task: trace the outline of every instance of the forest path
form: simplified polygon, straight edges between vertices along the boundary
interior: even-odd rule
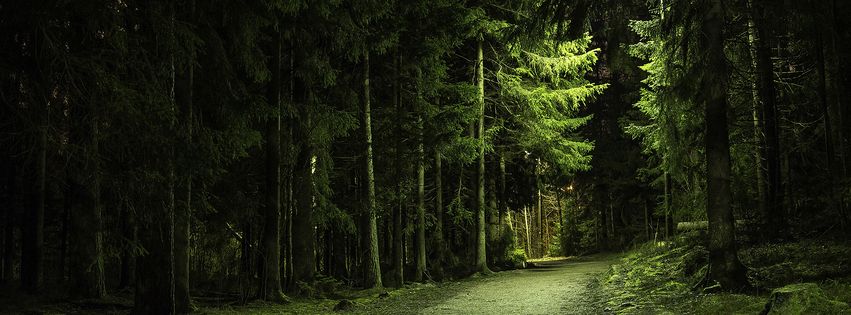
[[[600,312],[595,308],[597,297],[596,289],[589,287],[590,281],[598,274],[605,271],[618,260],[616,255],[595,255],[591,256],[536,263],[534,268],[496,273],[491,276],[486,276],[435,286],[428,286],[410,293],[381,300],[357,310],[355,312],[406,314],[588,314]]]

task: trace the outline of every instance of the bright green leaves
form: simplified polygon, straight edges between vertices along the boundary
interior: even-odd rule
[[[523,50],[518,47],[514,48],[520,53],[511,54],[514,67],[497,71],[496,75],[502,98],[513,114],[507,123],[510,136],[521,149],[536,155],[555,166],[561,173],[566,174],[589,169],[593,144],[580,138],[575,131],[590,120],[591,116],[577,116],[580,109],[606,89],[606,84],[593,84],[584,78],[586,72],[590,71],[597,60],[597,50],[587,50],[591,37],[585,37],[577,40],[566,42],[545,41],[535,50]]]

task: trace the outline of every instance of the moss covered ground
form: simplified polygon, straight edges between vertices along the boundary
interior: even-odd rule
[[[773,290],[798,283],[811,283],[823,292],[825,305],[838,302],[848,306],[851,301],[851,245],[838,241],[809,239],[779,244],[769,244],[742,246],[739,252],[740,259],[748,268],[748,279],[754,290],[737,293],[721,292],[704,279],[708,270],[707,251],[696,234],[676,236],[672,241],[646,243],[628,253],[606,273],[598,279],[598,284],[604,296],[607,312],[622,314],[760,314],[764,310]],[[811,309],[802,313],[822,313]],[[823,313],[834,313],[835,307]],[[841,312],[847,311],[840,307]]]

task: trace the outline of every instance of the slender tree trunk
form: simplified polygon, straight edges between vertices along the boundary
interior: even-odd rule
[[[281,142],[280,138],[281,132],[281,67],[280,63],[282,56],[282,36],[279,30],[274,32],[273,51],[270,68],[272,73],[272,78],[269,84],[267,100],[275,112],[274,116],[267,121],[265,138],[266,150],[266,159],[265,216],[263,234],[262,276],[260,286],[260,295],[264,300],[276,302],[285,302],[286,298],[282,292],[280,259],[281,219]]]
[[[444,254],[445,249],[444,232],[444,217],[443,194],[442,171],[442,158],[440,150],[436,148],[435,151],[435,180],[435,210],[436,224],[434,232],[434,236],[435,260],[432,265],[438,272],[438,276],[442,276],[442,265],[445,259]]]
[[[80,298],[101,298],[106,295],[104,272],[104,266],[100,193],[98,134],[98,122],[95,114],[96,108],[79,114],[88,119],[80,119],[81,124],[76,128],[73,140],[82,148],[80,156],[76,157],[73,179],[71,184],[73,211],[71,216],[70,243],[71,247],[70,266],[70,296]]]
[[[673,183],[671,177],[669,173],[665,172],[664,176],[665,194],[664,200],[665,214],[664,220],[665,232],[665,238],[667,239],[675,233],[674,225],[673,210],[672,206],[673,202]]]
[[[394,59],[394,72],[393,99],[397,124],[395,124],[395,128],[394,169],[394,173],[397,180],[395,187],[395,196],[399,199],[393,209],[393,235],[392,239],[393,243],[392,247],[393,251],[392,264],[396,286],[401,288],[404,284],[404,241],[402,217],[401,184],[401,170],[402,166],[401,157],[402,130],[403,110],[401,102],[399,68],[401,65],[401,53],[397,52],[397,56]]]
[[[194,307],[191,302],[190,289],[190,246],[192,199],[192,183],[193,173],[190,171],[183,174],[178,192],[181,200],[175,209],[174,243],[175,281],[175,309],[177,313],[185,314],[193,311]],[[177,103],[183,113],[181,118],[184,136],[183,142],[184,150],[192,150],[194,114],[194,66],[190,64],[177,79],[175,95]],[[194,16],[194,0],[190,4],[190,16]],[[188,159],[184,159],[185,163],[190,163]]]
[[[65,283],[67,276],[67,270],[69,239],[71,231],[71,214],[74,203],[73,193],[69,187],[64,188],[63,203],[63,210],[61,215],[62,217],[61,221],[62,225],[60,239],[59,273],[59,281]],[[66,185],[70,187],[73,183],[73,179],[71,177],[72,172],[66,170]]]
[[[650,225],[649,212],[648,207],[646,202],[644,202],[644,222],[645,234],[646,240],[650,241]]]
[[[724,54],[724,39],[722,31],[725,23],[721,0],[711,0],[702,27],[708,58],[706,67],[713,70],[707,70],[704,80],[708,86],[703,87],[708,94],[705,100],[705,146],[707,169],[707,214],[709,225],[709,252],[710,268],[709,279],[716,281],[726,290],[735,290],[747,285],[744,266],[739,261],[736,251],[734,221],[731,204],[732,198],[730,186],[730,150],[727,117],[727,83],[726,58]]]
[[[294,194],[296,201],[296,206],[293,212],[292,225],[292,235],[293,285],[298,281],[308,282],[312,280],[315,272],[314,233],[314,226],[312,217],[313,207],[313,179],[311,168],[312,150],[309,143],[302,143],[294,171]],[[306,139],[306,133],[302,133],[301,139]],[[309,125],[302,125],[300,130]]]
[[[491,273],[487,265],[486,248],[485,196],[485,153],[484,120],[485,110],[484,87],[484,72],[483,45],[483,39],[480,34],[477,44],[477,53],[476,76],[477,80],[479,116],[477,133],[479,144],[478,152],[479,154],[478,161],[476,206],[477,212],[477,244],[476,251],[475,268],[478,272],[485,273]]]
[[[752,96],[753,100],[752,111],[755,145],[756,149],[754,154],[758,167],[754,168],[756,175],[757,187],[757,193],[760,215],[765,216],[768,211],[768,206],[765,192],[768,190],[766,186],[769,182],[765,181],[765,174],[767,167],[764,157],[765,153],[765,138],[763,135],[763,122],[760,97],[760,76],[758,72],[757,56],[758,52],[756,43],[757,37],[756,27],[753,16],[754,14],[752,6],[753,0],[749,0],[748,4],[751,10],[748,22],[748,38],[750,46],[751,64],[753,74],[751,78],[752,82]],[[762,230],[769,227],[765,224],[763,224]],[[763,220],[764,223],[768,220]]]
[[[418,117],[418,123],[419,135],[418,135],[417,158],[417,213],[416,236],[417,254],[415,268],[415,273],[414,277],[416,281],[420,282],[424,280],[424,275],[426,268],[426,263],[425,224],[425,162],[423,124],[422,117]]]
[[[137,268],[135,298],[133,314],[176,314],[175,261],[175,148],[175,144],[171,143],[168,149],[165,165],[161,171],[162,175],[166,178],[165,183],[149,183],[156,188],[166,186],[162,189],[152,189],[150,198],[141,201],[145,209],[139,236],[140,242],[146,253],[138,257],[136,263]],[[176,112],[175,86],[176,82],[175,56],[173,52],[170,56],[169,97],[172,111]],[[167,44],[172,48],[176,47],[175,24],[175,12],[174,3],[168,7],[170,33]],[[178,128],[173,122],[163,122],[162,132],[173,132]]]
[[[3,252],[3,265],[0,271],[0,283],[4,284],[10,282],[13,276],[13,268],[15,264],[15,241],[16,215],[15,213],[18,205],[17,200],[16,178],[17,174],[16,170],[12,168],[11,163],[3,167],[8,167],[8,198],[6,207],[4,207],[3,234],[4,243],[2,248]]]
[[[616,235],[614,215],[614,208],[613,210],[614,201],[611,196],[611,194],[610,193],[609,206],[609,223],[610,229],[611,229],[609,234],[611,239],[615,241],[615,246],[618,246],[619,242],[617,237]]]
[[[507,201],[508,199],[506,194],[507,190],[506,169],[506,164],[505,159],[501,154],[499,157],[499,178],[500,182],[499,193],[499,204],[498,209],[499,223],[500,229],[503,224],[502,220],[504,215],[508,212],[508,205]],[[502,231],[500,230],[499,232],[501,236]]]
[[[22,230],[21,275],[21,285],[24,290],[30,293],[36,293],[40,291],[43,279],[43,249],[44,215],[46,200],[46,177],[48,136],[47,132],[48,126],[49,108],[46,102],[41,110],[41,124],[38,128],[38,133],[35,160],[34,193],[32,197],[31,209],[26,212]]]
[[[122,290],[129,289],[134,279],[133,267],[135,259],[134,253],[131,250],[125,249],[121,251],[120,264],[119,284],[118,288]],[[133,215],[127,207],[122,205],[119,221],[119,228],[121,232],[121,236],[133,243],[137,242],[136,225],[133,219]]]
[[[830,206],[837,214],[841,228],[846,231],[848,224],[848,219],[840,193],[838,190],[839,174],[841,170],[841,161],[837,161],[837,149],[835,143],[835,133],[838,126],[834,126],[837,117],[832,109],[832,106],[836,97],[833,92],[830,71],[828,64],[835,56],[830,46],[832,39],[832,30],[828,29],[824,29],[823,23],[817,22],[815,29],[817,42],[815,47],[817,60],[818,82],[819,89],[818,91],[824,122],[825,147],[827,155],[827,176],[829,179],[829,198]],[[830,34],[826,40],[824,32]],[[841,143],[841,133],[839,139]]]
[[[488,205],[486,210],[487,224],[487,239],[491,246],[488,246],[488,256],[494,265],[504,256],[498,252],[503,247],[499,242],[500,235],[498,233],[499,228],[498,223],[499,219],[498,214],[496,179],[496,176],[491,176],[487,178],[488,188],[491,193],[487,195],[487,203]],[[497,244],[499,246],[492,246]]]
[[[531,257],[533,256],[531,243],[531,239],[529,222],[528,207],[524,206],[523,210],[524,220],[525,240],[526,253]]]
[[[382,287],[377,232],[374,177],[372,139],[369,78],[370,74],[369,59],[369,52],[367,51],[363,58],[363,123],[366,148],[365,165],[366,183],[365,214],[367,218],[366,232],[364,236],[367,242],[368,255],[365,259],[364,267],[365,287],[369,288],[378,287]]]
[[[296,121],[288,116],[287,120],[287,130],[284,141],[283,148],[285,153],[284,162],[284,171],[285,185],[284,194],[285,198],[284,209],[284,231],[283,235],[284,251],[284,273],[286,281],[285,285],[288,289],[293,287],[293,215],[295,204],[293,193],[294,191],[294,165],[296,157],[294,150],[294,134]],[[288,86],[288,104],[295,107],[295,44],[290,42],[288,62],[289,79]]]
[[[560,250],[562,255],[567,255],[567,231],[565,223],[565,218],[561,201],[561,196],[560,189],[555,192],[556,195],[557,207],[559,219],[559,229],[558,234],[561,246]]]
[[[545,257],[544,232],[544,223],[542,193],[539,180],[536,174],[537,200],[537,218],[536,223],[537,221],[538,235],[538,250],[537,257]]]
[[[757,98],[761,105],[762,118],[761,122],[762,131],[765,141],[763,160],[762,164],[765,168],[765,184],[763,193],[762,210],[764,228],[762,233],[766,239],[775,240],[785,234],[785,213],[782,203],[782,199],[779,141],[777,121],[776,98],[776,90],[773,77],[773,68],[770,56],[770,49],[768,45],[769,33],[766,26],[767,16],[765,5],[761,0],[750,0],[752,11],[751,21],[754,37],[751,43],[755,69],[757,76]]]

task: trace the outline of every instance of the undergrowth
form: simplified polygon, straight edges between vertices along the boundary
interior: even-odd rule
[[[821,240],[806,240],[782,244],[767,244],[743,248],[739,253],[741,260],[748,268],[749,281],[759,290],[745,294],[725,293],[704,293],[704,278],[708,270],[708,253],[698,234],[683,234],[670,241],[645,243],[629,252],[600,279],[600,287],[606,298],[605,310],[620,314],[759,314],[764,308],[772,289],[795,283],[815,281],[829,299],[851,304],[851,246],[840,242]]]

